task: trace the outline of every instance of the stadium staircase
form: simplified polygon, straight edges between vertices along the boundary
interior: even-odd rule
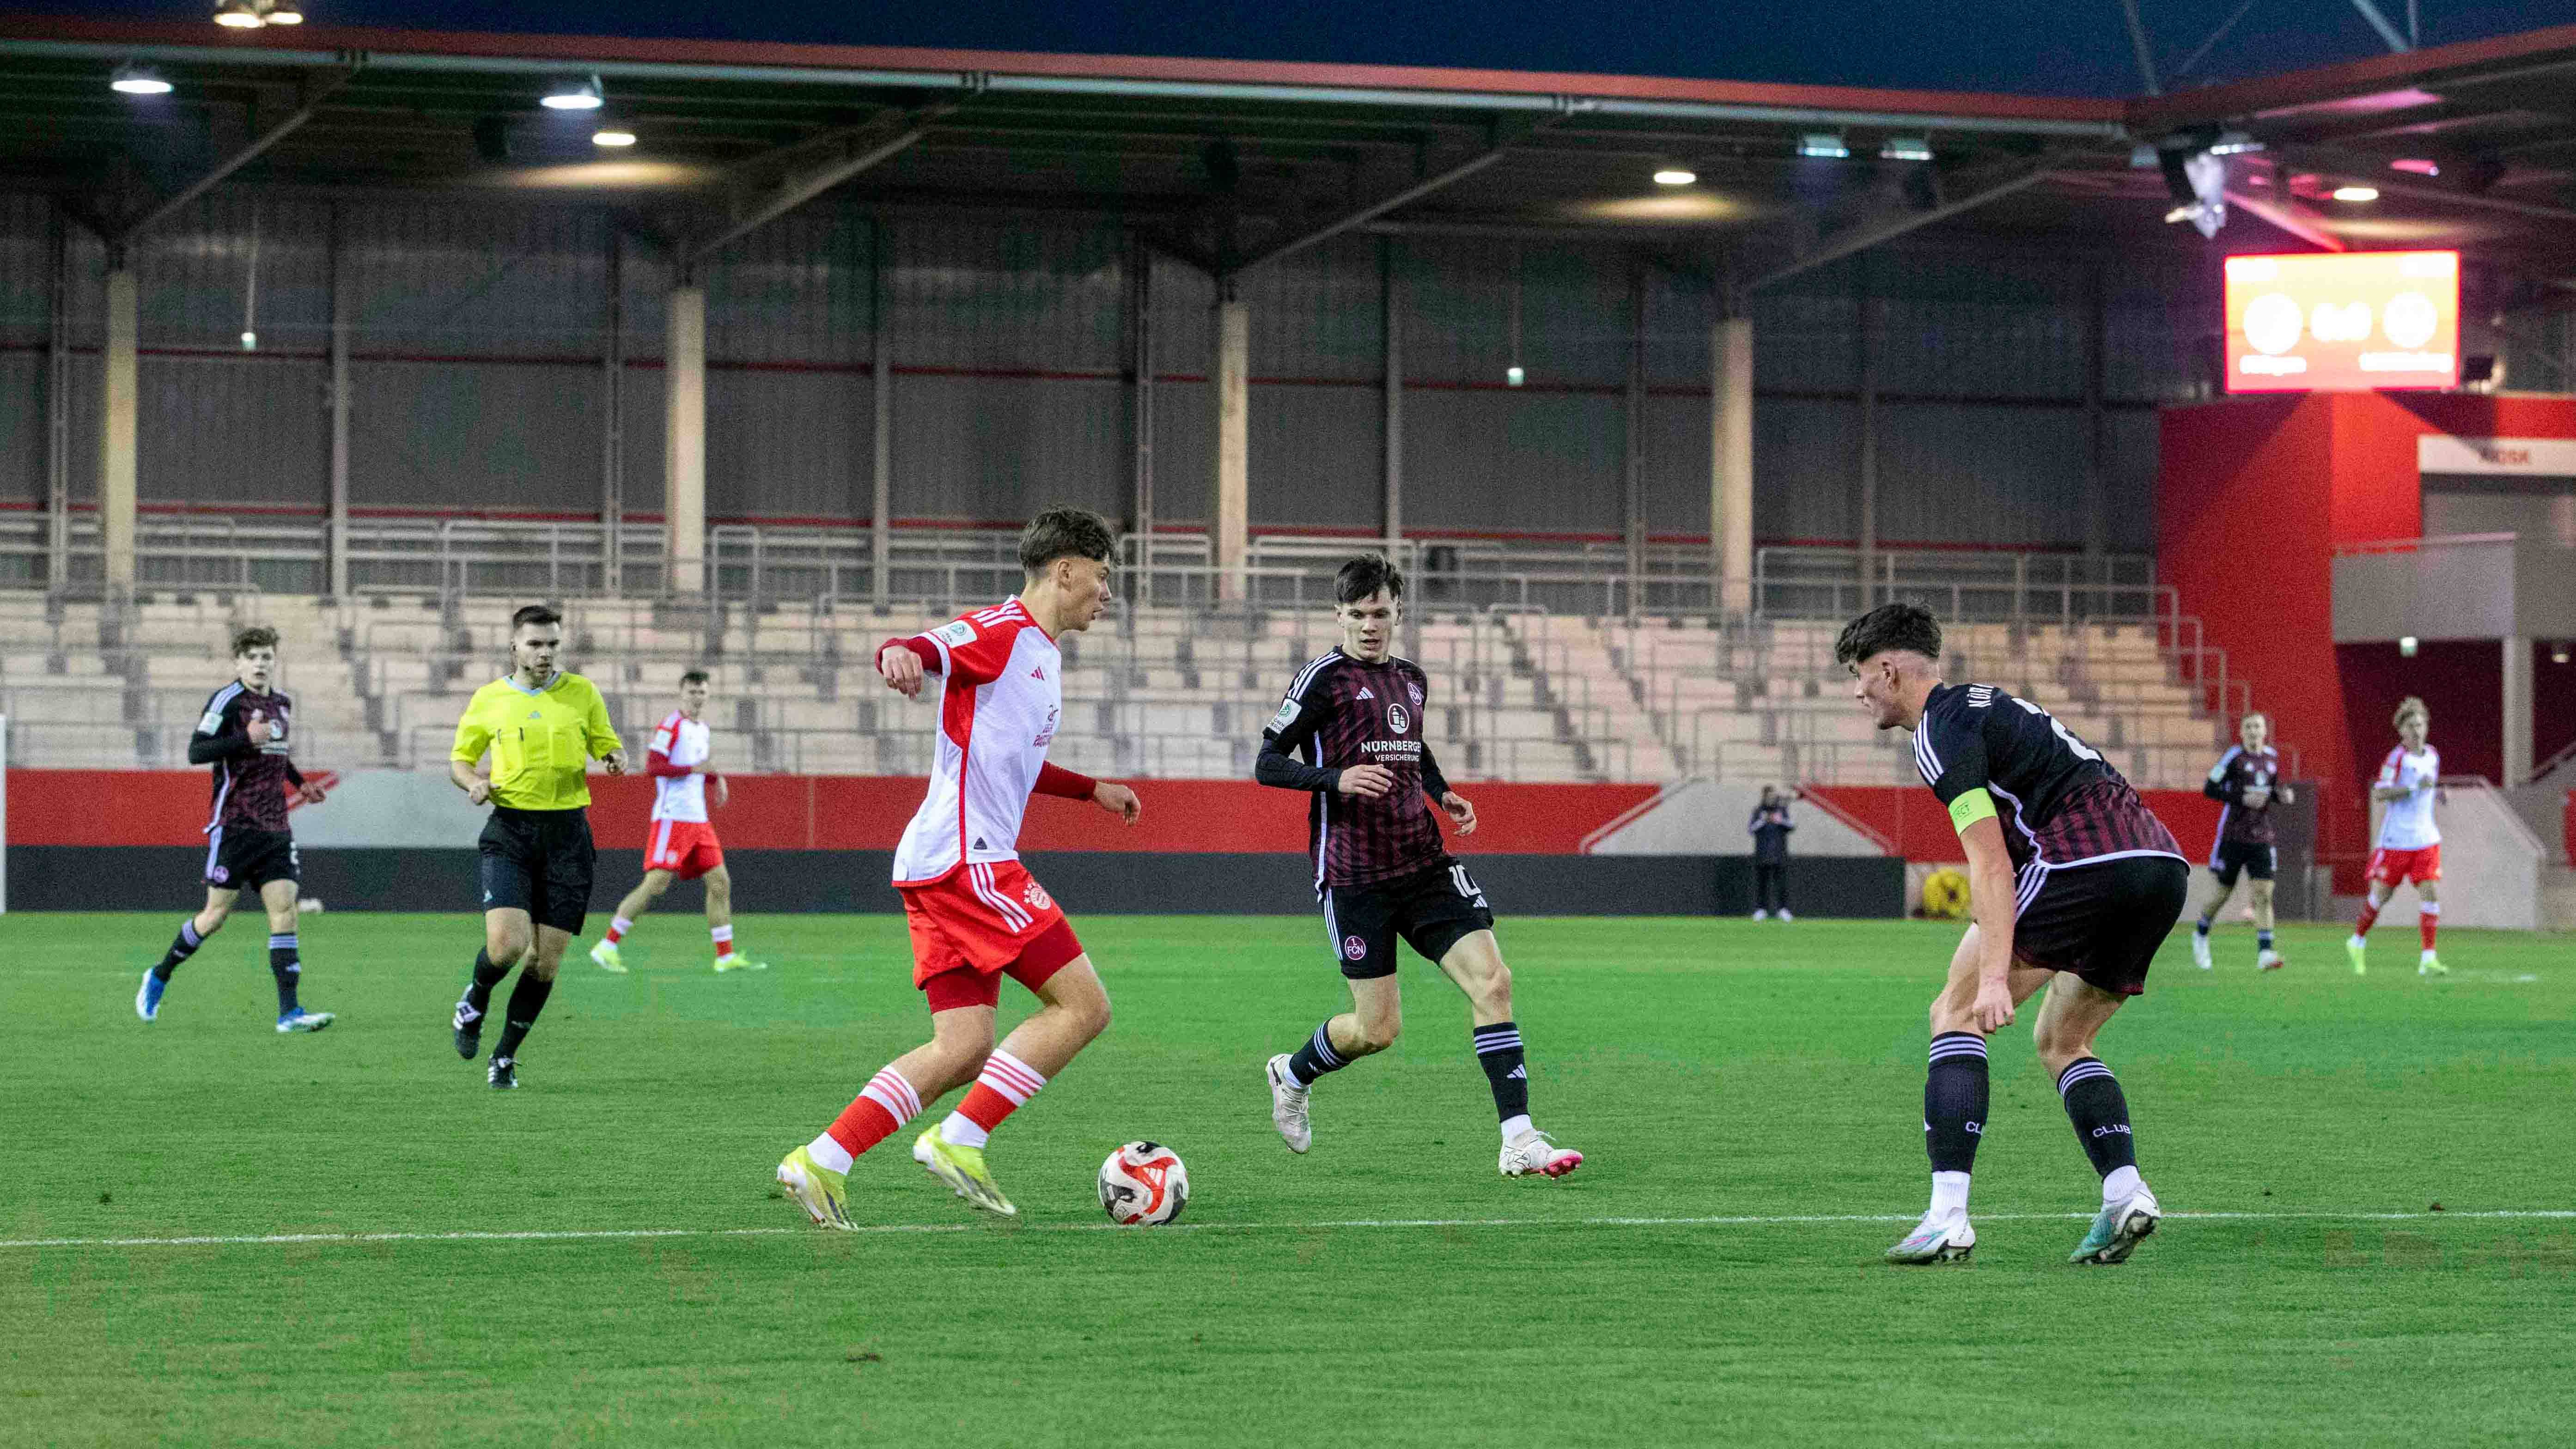
[[[1876,733],[1851,705],[1829,622],[1712,620],[1693,615],[1632,619],[1431,605],[1410,617],[1401,646],[1435,681],[1425,732],[1453,776],[1533,781],[1672,780],[1906,783],[1913,777],[1902,737]],[[29,593],[0,593],[0,699],[10,718],[12,764],[37,767],[178,768],[205,696],[229,675],[228,638],[235,628],[261,622],[281,631],[281,684],[296,696],[302,759],[321,768],[439,768],[466,696],[501,671],[512,599],[379,594],[345,602],[251,592],[147,595],[123,609]],[[603,598],[568,603],[567,664],[599,682],[622,733],[639,742],[669,705],[680,669],[701,664],[715,673],[724,753],[753,772],[919,775],[930,764],[934,715],[878,688],[871,663],[879,641],[923,626],[924,613],[831,601],[693,604]],[[1086,772],[1148,779],[1247,776],[1261,731],[1295,669],[1336,642],[1328,616],[1313,608],[1220,612],[1177,607],[1122,607],[1085,634],[1067,637],[1066,721],[1052,758]],[[1950,677],[1987,679],[2040,700],[2141,784],[2192,788],[2225,734],[2147,624],[1962,624],[1951,631]]]

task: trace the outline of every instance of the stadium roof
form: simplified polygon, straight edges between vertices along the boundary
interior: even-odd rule
[[[1598,235],[1648,244],[1756,285],[1930,224],[1998,240],[2111,249],[2198,243],[2162,218],[2172,199],[2141,145],[2231,146],[2227,249],[2454,245],[2517,277],[2576,282],[2576,25],[2131,101],[1430,68],[306,27],[238,33],[211,26],[0,16],[0,184],[49,190],[110,238],[156,223],[210,186],[237,180],[342,193],[597,198],[684,255],[701,256],[803,201],[841,187],[886,207],[1116,213],[1152,245],[1215,272],[1237,271],[1353,228],[1451,230],[1522,236]],[[161,97],[116,94],[106,82],[120,64],[150,67],[175,88]],[[596,77],[606,103],[596,111],[547,110],[540,96]],[[610,152],[591,140],[606,125],[634,133],[637,144]],[[2325,199],[2349,182],[2379,189],[2367,206]]]

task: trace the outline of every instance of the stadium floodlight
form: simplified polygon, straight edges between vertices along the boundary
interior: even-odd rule
[[[1517,388],[1524,385],[1526,376],[1524,368],[1517,363],[1509,366],[1506,371],[1505,378],[1507,387]]]
[[[238,29],[262,28],[266,21],[256,0],[218,0],[213,18],[218,25]]]
[[[1695,183],[1698,179],[1696,173],[1688,169],[1676,166],[1666,166],[1654,172],[1652,179],[1656,184],[1669,187],[1687,186]]]
[[[1928,137],[1890,137],[1884,142],[1879,152],[1880,160],[1926,162],[1934,158]]]
[[[300,0],[271,0],[264,17],[267,24],[284,26],[301,25],[305,20]]]
[[[541,104],[550,109],[566,111],[585,111],[599,109],[604,103],[603,89],[598,75],[591,75],[584,79],[560,83],[541,98]]]
[[[624,128],[610,127],[595,131],[591,139],[596,147],[621,148],[634,146],[638,139],[635,133]]]
[[[2569,663],[2571,656],[2569,646],[2564,642],[2554,647],[2551,654],[2551,659],[2554,664],[2564,665]]]
[[[154,70],[130,63],[118,65],[112,73],[110,84],[111,89],[123,94],[139,96],[169,95],[174,85]]]
[[[2419,642],[2418,637],[2410,635],[2401,637],[2398,641],[2399,650],[2401,657],[2412,658],[2417,657]]]
[[[2332,199],[2346,203],[2364,203],[2373,202],[2379,199],[2380,193],[2377,188],[2365,185],[2346,185],[2335,188],[2331,193]]]
[[[1850,153],[1842,134],[1832,132],[1810,132],[1800,135],[1797,151],[1800,156],[1821,159],[1846,159]]]

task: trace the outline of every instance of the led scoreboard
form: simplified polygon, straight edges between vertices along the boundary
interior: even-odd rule
[[[2454,250],[2233,256],[2225,258],[2226,389],[2229,393],[2455,387],[2459,381],[2459,255]]]

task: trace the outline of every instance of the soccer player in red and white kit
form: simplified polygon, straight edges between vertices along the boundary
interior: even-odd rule
[[[2354,973],[2366,973],[2366,937],[2397,885],[2412,882],[2419,898],[2420,975],[2448,975],[2435,950],[2439,918],[2438,884],[2441,878],[2440,834],[2433,810],[2439,798],[2440,754],[2428,743],[2429,711],[2421,698],[2410,696],[2402,701],[2392,720],[2401,743],[2388,754],[2371,792],[2371,800],[2387,804],[2368,864],[2368,893],[2354,932],[2345,945]]]
[[[972,1205],[1009,1217],[1017,1210],[996,1186],[982,1155],[989,1134],[1107,1027],[1111,1013],[1104,986],[1057,904],[1019,862],[1015,842],[1032,792],[1093,801],[1132,826],[1141,811],[1135,792],[1045,763],[1062,712],[1060,635],[1085,630],[1108,606],[1112,536],[1105,521],[1086,511],[1058,506],[1040,514],[1026,528],[1018,552],[1027,579],[1021,595],[929,631],[882,645],[876,665],[889,688],[916,697],[926,674],[943,675],[935,759],[925,799],[899,841],[893,868],[915,954],[914,978],[931,1011],[932,1039],[884,1067],[825,1131],[781,1161],[776,1178],[818,1225],[849,1230],[845,1178],[855,1160],[954,1087],[974,1083],[956,1110],[913,1142],[913,1158]],[[1042,1004],[998,1045],[993,1041],[1000,977],[1005,973],[1035,994]]]
[[[593,961],[607,971],[625,974],[620,944],[638,918],[677,880],[702,880],[716,972],[766,969],[766,964],[736,951],[731,906],[731,883],[720,843],[708,817],[709,805],[724,808],[730,793],[723,776],[711,769],[712,733],[703,717],[712,692],[708,672],[693,668],[679,676],[679,706],[658,724],[651,739],[646,772],[656,786],[642,882],[621,901],[606,934],[589,952]]]

